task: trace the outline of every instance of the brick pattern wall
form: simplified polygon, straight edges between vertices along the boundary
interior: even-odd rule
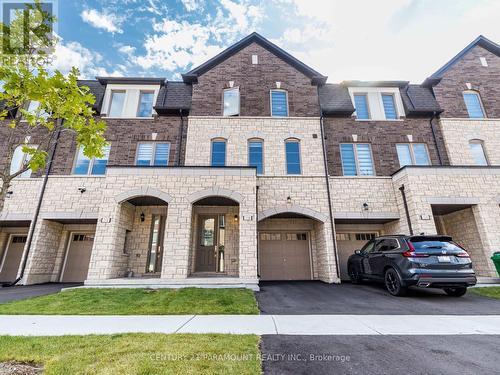
[[[339,143],[354,143],[352,135],[357,135],[357,143],[370,143],[374,162],[376,176],[387,176],[400,169],[396,147],[396,143],[409,143],[407,135],[412,135],[414,143],[426,143],[432,165],[439,165],[439,161],[437,151],[429,122],[430,118],[407,118],[402,121],[357,121],[353,118],[335,118],[331,117],[324,119],[329,175],[339,176],[343,175]],[[438,143],[444,165],[449,164],[442,137],[439,131],[437,120],[434,121]]]
[[[276,88],[276,82],[281,82],[281,89],[288,90],[289,116],[319,116],[319,108],[317,88],[311,85],[312,80],[258,44],[253,43],[198,77],[198,84],[193,85],[192,105],[190,114],[197,116],[222,116],[222,97],[223,89],[228,87],[228,81],[234,81],[234,87],[240,86],[241,116],[270,116],[270,90]],[[253,54],[258,55],[258,65],[252,65],[252,58]]]
[[[444,73],[441,82],[434,89],[435,95],[440,105],[445,110],[440,116],[448,118],[469,118],[462,94],[467,88],[466,84],[470,82],[472,89],[479,91],[486,114],[488,118],[500,118],[500,58],[480,46],[475,46],[448,70]],[[488,67],[483,67],[480,61],[480,57],[485,57],[488,63]]]

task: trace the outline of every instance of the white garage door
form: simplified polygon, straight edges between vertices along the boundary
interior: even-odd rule
[[[349,256],[353,254],[355,250],[361,249],[370,239],[375,238],[378,234],[375,232],[355,232],[351,233],[343,232],[338,232],[336,236],[337,240],[337,247],[339,259],[341,280],[349,280],[349,276],[347,270],[347,263]]]
[[[15,281],[18,271],[22,257],[27,238],[27,236],[23,235],[12,235],[6,248],[1,261],[0,276],[0,281],[5,282],[10,282]]]
[[[311,264],[309,242],[309,236],[307,232],[259,232],[259,253],[260,275],[261,280],[311,280]]]
[[[94,234],[79,234],[73,233],[71,238],[66,257],[63,273],[61,279],[62,282],[82,282],[86,280],[88,272],[89,265],[94,239]]]

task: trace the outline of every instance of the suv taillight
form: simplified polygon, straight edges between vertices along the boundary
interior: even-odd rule
[[[409,249],[401,254],[405,257],[429,257],[429,254],[424,253],[420,253],[416,252],[414,247],[411,242],[407,242]]]
[[[469,258],[470,256],[465,250],[455,255],[458,257],[465,258]]]

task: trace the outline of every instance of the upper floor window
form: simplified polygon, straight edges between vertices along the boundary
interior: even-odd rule
[[[111,117],[122,117],[125,101],[126,92],[123,90],[113,90],[111,93],[110,103],[109,107],[108,116]]]
[[[282,90],[271,90],[271,116],[284,117],[288,117],[288,96],[286,91]]]
[[[212,141],[211,154],[211,166],[225,166],[226,164],[226,141],[222,139],[217,139]]]
[[[475,165],[484,166],[488,165],[488,160],[487,160],[484,148],[483,142],[480,140],[473,140],[469,141],[469,147],[472,154]]]
[[[403,144],[397,144],[396,147],[400,166],[403,167],[407,165],[431,165],[430,160],[427,148],[425,144],[417,143],[405,143]]]
[[[236,116],[240,114],[240,95],[239,88],[238,87],[234,88],[226,89],[223,92],[223,116]]]
[[[139,105],[137,115],[137,117],[151,117],[152,115],[153,107],[154,95],[155,95],[154,91],[141,91],[140,94],[139,101]]]
[[[256,167],[258,176],[263,174],[263,141],[259,139],[251,139],[248,143],[248,157],[249,165]]]
[[[285,140],[286,161],[287,174],[293,175],[297,175],[301,174],[300,148],[300,144],[299,140],[295,139],[290,139],[286,141]]]
[[[468,112],[469,118],[484,118],[485,116],[484,111],[479,93],[471,90],[472,91],[465,91],[463,94],[464,99]]]
[[[41,117],[47,119],[49,116],[49,114],[42,109],[39,109],[40,105],[40,102],[32,100],[32,101],[29,102],[28,107],[26,110],[31,114],[35,115],[37,114]]]
[[[370,175],[375,175],[371,148],[370,144],[341,144],[340,147],[343,171],[343,175],[347,176]]]
[[[354,97],[354,103],[356,114],[357,119],[370,119],[370,115],[369,110],[367,96],[366,94],[355,94]]]
[[[29,162],[31,158],[31,155],[24,152],[23,149],[24,145],[18,145],[14,151],[11,162],[10,171],[11,175],[18,172],[26,166]],[[31,175],[31,169],[29,169],[19,175],[18,177],[23,178],[29,178]],[[38,147],[35,145],[25,145],[28,147],[33,148]]]
[[[387,119],[392,120],[397,119],[397,112],[395,104],[394,95],[392,94],[382,94],[382,101],[384,109],[385,117]]]
[[[138,143],[136,165],[141,166],[167,166],[169,161],[170,144],[168,143],[153,142],[153,143]]]
[[[94,158],[90,159],[83,154],[84,148],[80,145],[75,162],[75,165],[73,170],[73,174],[80,175],[104,175],[106,171],[106,168],[109,156],[110,146],[106,146],[103,151],[103,158]]]

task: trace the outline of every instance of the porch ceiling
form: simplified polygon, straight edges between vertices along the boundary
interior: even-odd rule
[[[444,215],[448,214],[465,209],[470,208],[474,205],[471,204],[437,204],[435,205],[431,205],[433,214],[436,215]]]
[[[207,197],[200,200],[193,204],[193,205],[198,206],[239,206],[238,202],[228,198],[220,196],[210,196],[212,197]]]

